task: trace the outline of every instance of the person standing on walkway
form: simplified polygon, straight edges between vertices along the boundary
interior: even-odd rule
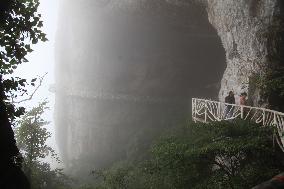
[[[233,91],[230,91],[228,95],[228,96],[225,97],[225,103],[228,103],[226,104],[225,113],[225,118],[231,118],[233,116],[233,112],[234,108],[232,105],[226,105],[229,104],[235,104],[235,99]]]
[[[248,93],[244,92],[242,94],[241,92],[240,99],[240,105],[244,105],[243,106],[247,105],[247,99],[246,101],[247,94]]]

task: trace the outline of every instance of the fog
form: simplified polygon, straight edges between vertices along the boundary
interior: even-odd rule
[[[147,147],[153,138],[165,128],[176,126],[190,117],[191,105],[191,97],[198,97],[217,98],[221,78],[225,69],[225,53],[218,35],[207,19],[207,15],[202,8],[193,3],[181,6],[162,1],[129,1],[76,1],[61,1],[59,8],[59,18],[56,41],[56,60],[55,73],[56,87],[55,92],[56,96],[55,113],[56,136],[60,152],[67,170],[75,175],[88,173],[88,169],[98,168],[110,166],[114,161],[126,159],[130,157],[137,156]]]
[[[42,15],[41,19],[43,20],[44,24],[42,29],[47,35],[48,41],[44,43],[39,43],[35,45],[32,45],[33,52],[27,55],[28,63],[20,65],[13,74],[15,77],[19,76],[30,80],[36,77],[40,77],[45,75],[41,85],[35,92],[31,99],[26,101],[23,101],[20,105],[25,107],[27,111],[38,105],[39,102],[46,100],[49,102],[47,107],[51,108],[42,115],[44,119],[51,122],[47,126],[48,131],[52,133],[51,137],[47,141],[48,145],[58,152],[56,142],[54,136],[54,123],[53,119],[54,99],[54,94],[49,90],[54,83],[54,55],[55,51],[54,48],[56,28],[57,27],[58,3],[56,0],[40,0],[40,4],[38,10]],[[58,163],[54,160],[52,158],[48,157],[47,161],[51,163],[52,167],[57,167]],[[31,93],[36,89],[33,87],[27,87],[28,91]],[[26,98],[22,98],[17,101],[19,101]]]

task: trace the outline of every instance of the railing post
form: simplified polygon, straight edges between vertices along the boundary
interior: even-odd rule
[[[221,121],[222,117],[221,119],[221,102],[218,102],[218,108],[217,112],[218,116],[217,116],[219,120],[217,121]]]
[[[205,107],[205,119],[204,120],[206,124],[207,122],[207,100],[205,100],[204,109]]]
[[[265,119],[266,117],[265,110],[263,110],[263,126],[265,126]]]
[[[274,114],[273,122],[274,126],[277,126],[276,113],[274,111],[273,115]]]
[[[192,118],[195,122],[195,116],[194,118],[195,112],[195,100],[196,99],[192,98]]]
[[[244,113],[243,109],[244,109],[242,105],[241,108],[241,119],[244,119]]]

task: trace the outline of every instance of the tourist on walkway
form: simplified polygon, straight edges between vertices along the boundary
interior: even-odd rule
[[[230,105],[226,105],[225,112],[225,118],[230,118],[234,115],[233,114],[234,107]],[[230,104],[235,104],[235,99],[233,91],[230,91],[228,96],[225,97],[225,103]]]
[[[247,99],[246,101],[247,94],[248,93],[244,92],[242,94],[241,92],[240,99],[240,105],[247,105]]]

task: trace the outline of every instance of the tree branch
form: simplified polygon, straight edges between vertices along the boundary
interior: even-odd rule
[[[12,96],[12,100],[11,100],[13,104],[17,104],[27,101],[31,100],[36,92],[42,84],[44,78],[47,74],[47,71],[43,76],[39,78],[39,83],[35,89],[28,98],[18,101],[14,101],[14,99]]]

